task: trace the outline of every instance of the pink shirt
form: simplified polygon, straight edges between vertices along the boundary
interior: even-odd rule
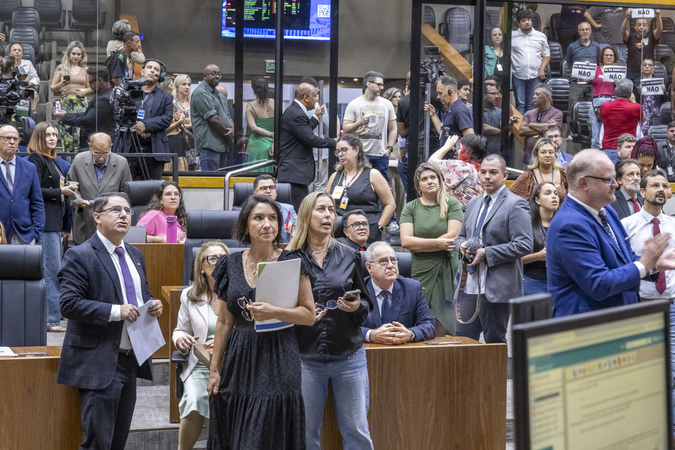
[[[152,210],[144,213],[138,222],[136,226],[145,226],[147,235],[152,236],[161,236],[166,238],[167,230],[167,221],[166,223],[167,214],[162,210]],[[179,223],[177,221],[177,237],[179,241],[184,240],[186,235]]]
[[[615,96],[615,84],[612,82],[603,82],[603,72],[602,67],[598,65],[596,69],[595,77],[593,81],[593,97],[604,96]]]

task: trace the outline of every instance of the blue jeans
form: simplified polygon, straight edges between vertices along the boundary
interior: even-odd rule
[[[388,174],[389,166],[389,156],[373,156],[367,155],[367,158],[371,164],[373,168],[378,170],[384,177],[389,185],[389,178]],[[396,222],[395,213],[393,213],[389,223]]]
[[[374,449],[370,436],[367,418],[369,403],[369,385],[365,350],[364,346],[348,357],[317,356],[311,357],[302,356],[302,390],[305,406],[307,434],[307,450],[320,450],[320,434],[329,380],[331,381],[334,397],[338,424],[343,440],[343,449],[352,450]]]
[[[546,280],[539,280],[523,276],[523,296],[542,293],[546,293],[548,292]]]
[[[46,292],[47,312],[47,326],[59,326],[61,317],[60,310],[60,287],[57,276],[61,263],[62,241],[60,232],[44,232],[40,238],[39,243],[42,247],[43,251],[43,268]]]
[[[401,161],[399,161],[397,168],[402,183],[407,196],[408,190],[408,155],[406,154]]]
[[[604,151],[609,158],[612,162],[614,164],[615,164],[619,161],[618,150],[616,149],[604,149]]]
[[[208,149],[201,149],[199,153],[199,162],[201,171],[215,171],[220,168],[228,166],[229,156],[229,152],[221,153]]]
[[[589,117],[591,124],[592,137],[591,148],[596,149],[602,149],[601,145],[600,134],[602,123],[599,122],[593,110],[589,115]],[[594,109],[599,106],[608,101],[612,101],[612,97],[597,97],[593,99],[593,105]]]
[[[518,79],[520,78],[512,77],[513,83],[513,87],[516,103],[516,109],[522,114],[530,110],[534,109],[534,101],[533,99],[535,88],[538,84],[542,82],[538,77],[527,80]]]

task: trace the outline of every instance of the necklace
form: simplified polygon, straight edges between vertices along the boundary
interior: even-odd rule
[[[541,180],[541,182],[547,181],[544,178],[543,174],[541,171],[541,169],[537,169],[539,173]],[[555,176],[552,170],[551,172],[551,183],[555,184]]]
[[[251,262],[249,256],[249,250],[248,250],[243,253],[243,255],[246,259],[245,264],[245,269],[248,273],[249,269],[250,264],[249,263]],[[257,269],[257,264],[263,261],[258,261],[258,263],[254,262],[253,265],[251,272],[256,278],[258,274]],[[266,259],[271,259],[269,258],[263,258]]]

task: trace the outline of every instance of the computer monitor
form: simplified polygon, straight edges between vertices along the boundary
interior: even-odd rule
[[[545,293],[540,294],[536,294],[515,298],[510,300],[510,313],[512,326],[519,324],[548,319],[552,318],[552,295]]]
[[[523,450],[672,449],[672,425],[669,329],[669,303],[661,300],[645,303],[517,325],[513,326],[514,398],[516,449]]]

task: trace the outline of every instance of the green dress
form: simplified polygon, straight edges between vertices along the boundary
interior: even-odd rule
[[[248,140],[246,162],[272,159],[269,152],[274,142],[274,138],[265,136],[258,135],[252,131]],[[266,118],[258,118],[255,111],[251,106],[251,110],[255,119],[256,126],[268,131],[274,132],[274,117]],[[273,166],[269,166],[257,170],[261,172],[273,172]]]
[[[455,335],[455,316],[453,299],[455,288],[454,279],[460,264],[457,249],[452,251],[420,252],[412,252],[412,278],[420,282],[425,289],[425,296],[433,313],[451,335]],[[440,219],[440,206],[436,205],[430,206],[424,205],[419,198],[406,204],[401,215],[400,223],[413,223],[413,236],[420,238],[437,238],[447,232],[447,222],[451,220],[463,221],[463,215],[460,203],[453,197],[449,197],[447,202],[448,208],[445,220]]]

